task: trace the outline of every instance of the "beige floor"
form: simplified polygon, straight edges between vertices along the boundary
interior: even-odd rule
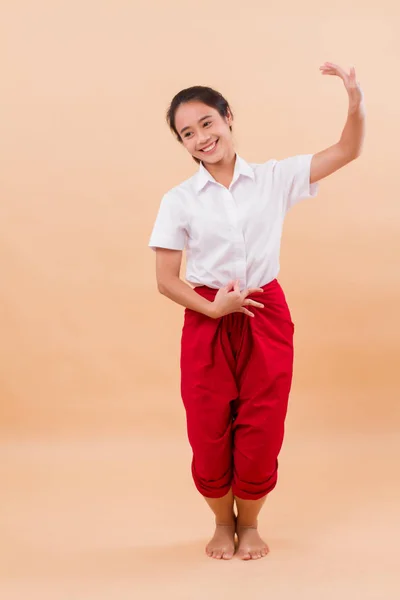
[[[1,76],[0,147],[0,600],[398,600],[400,596],[400,460],[399,309],[400,303],[399,108],[399,2],[336,1],[334,6],[315,0],[280,3],[227,1],[99,0],[20,0],[0,3]],[[329,59],[348,69],[353,63],[367,100],[367,139],[362,157],[321,184],[319,196],[292,209],[285,223],[281,256],[281,279],[296,326],[295,377],[279,481],[259,520],[271,552],[267,559],[252,563],[211,561],[203,554],[213,520],[191,482],[189,449],[179,391],[179,341],[183,310],[157,295],[153,254],[146,246],[163,193],[195,173],[194,163],[169,133],[163,117],[174,94],[187,85],[210,84],[226,95],[235,113],[234,132],[238,153],[252,163],[319,151],[339,140],[347,113],[347,94],[340,80],[320,78],[319,66]]]
[[[398,466],[400,442],[397,434],[327,433],[293,432],[289,418],[286,444],[282,453],[280,483],[268,502],[259,521],[272,550],[268,558],[253,563],[213,561],[204,555],[204,548],[212,523],[208,510],[193,488],[188,469],[189,453],[184,430],[166,435],[160,426],[153,435],[142,429],[130,435],[104,430],[98,435],[44,435],[3,438],[1,446],[1,563],[0,597],[6,600],[80,600],[170,598],[176,600],[194,600],[214,597],[227,598],[301,598],[327,600],[341,598],[379,599],[397,598],[400,591],[398,537],[400,529]]]

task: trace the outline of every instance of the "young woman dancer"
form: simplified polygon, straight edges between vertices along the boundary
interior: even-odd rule
[[[362,148],[365,118],[362,94],[353,67],[348,74],[336,64],[326,63],[320,68],[322,74],[338,76],[343,82],[349,98],[347,121],[338,142],[316,154],[300,155],[280,160],[271,159],[261,164],[249,164],[235,152],[232,134],[233,115],[228,103],[220,93],[208,87],[198,86],[180,91],[173,99],[167,114],[167,120],[171,129],[199,166],[195,175],[167,192],[162,199],[148,246],[156,250],[156,276],[159,292],[185,308],[181,344],[181,395],[186,412],[188,438],[193,452],[192,473],[194,483],[215,515],[215,534],[205,549],[208,556],[218,559],[231,559],[235,552],[235,534],[238,538],[237,556],[245,560],[261,558],[268,553],[268,547],[257,531],[257,518],[266,498],[277,483],[278,457],[283,441],[285,419],[292,377],[294,328],[284,294],[277,280],[282,227],[286,213],[296,202],[316,194],[318,181],[328,176],[359,156]],[[182,253],[185,248],[187,257],[186,284],[180,277]]]

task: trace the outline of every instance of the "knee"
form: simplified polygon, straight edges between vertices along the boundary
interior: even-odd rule
[[[277,485],[278,473],[278,461],[276,460],[274,464],[266,468],[265,464],[256,463],[250,464],[248,469],[236,469],[232,485],[233,493],[237,498],[252,500],[257,500],[269,494]]]
[[[198,469],[194,459],[192,462],[192,475],[196,488],[203,496],[211,498],[219,498],[225,496],[230,490],[232,483],[232,468],[230,467],[226,470],[216,467],[216,465],[210,465],[209,469]]]

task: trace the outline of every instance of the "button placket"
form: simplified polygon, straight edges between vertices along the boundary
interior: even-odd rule
[[[246,285],[246,257],[244,236],[239,222],[238,207],[232,192],[225,188],[226,192],[225,194],[228,199],[229,196],[229,220],[232,233],[234,253],[234,279],[239,279],[240,283],[240,288],[243,289]]]

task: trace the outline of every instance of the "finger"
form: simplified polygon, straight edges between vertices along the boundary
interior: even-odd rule
[[[240,294],[239,281],[240,280],[236,280],[235,282],[234,289],[235,292],[239,292]]]
[[[260,308],[264,308],[264,304],[262,304],[253,300],[249,299],[248,299],[243,302],[243,305],[250,306],[252,306]]]
[[[327,61],[327,62],[324,63],[321,68],[336,70],[343,70],[338,64]]]
[[[238,312],[241,312],[251,317],[254,317],[254,313],[253,313],[247,309],[243,307],[242,306],[239,310],[238,308]]]
[[[333,63],[327,62],[321,68],[325,73],[326,74],[335,74],[342,78],[344,80],[348,78],[348,75],[343,68],[338,65]]]
[[[344,75],[339,73],[340,72],[336,69],[324,68],[326,69],[320,69],[322,75],[330,75],[337,76],[341,78],[344,78]]]
[[[250,288],[245,290],[246,296],[259,293],[263,293],[264,291],[264,289],[262,288]]]
[[[338,66],[332,63],[327,63],[327,62],[320,66],[320,70],[336,70]]]

